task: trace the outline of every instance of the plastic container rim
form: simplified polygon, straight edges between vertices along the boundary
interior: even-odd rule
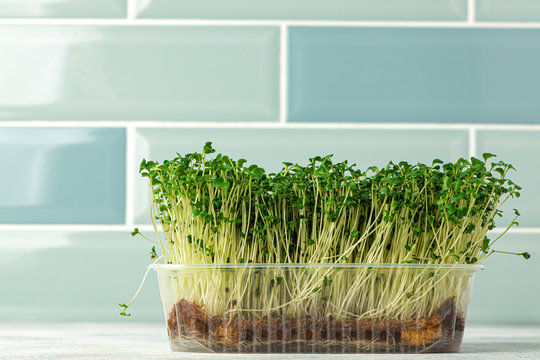
[[[486,268],[480,264],[418,264],[374,263],[286,263],[225,263],[223,264],[152,264],[148,266],[149,269],[160,270],[171,270],[214,269],[250,269],[273,268],[339,268],[356,269],[367,268],[390,269],[426,269],[478,271]]]

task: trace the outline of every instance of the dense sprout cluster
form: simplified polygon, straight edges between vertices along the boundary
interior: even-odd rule
[[[489,240],[486,233],[495,227],[495,218],[501,215],[501,206],[510,198],[519,196],[520,187],[506,177],[513,165],[492,161],[494,155],[485,153],[482,158],[460,159],[453,164],[436,159],[430,164],[389,163],[385,168],[371,167],[363,171],[347,161],[334,163],[331,156],[311,158],[306,166],[286,162],[280,172],[268,173],[256,165],[247,165],[244,159],[235,160],[216,152],[207,142],[201,153],[189,153],[161,163],[143,160],[140,169],[142,176],[148,178],[153,199],[152,218],[157,238],[151,252],[154,262],[169,264],[223,264],[179,277],[171,277],[166,285],[174,295],[173,301],[183,300],[204,306],[205,311],[211,315],[270,317],[274,316],[318,318],[331,315],[340,318],[412,319],[429,317],[448,299],[455,301],[458,309],[466,304],[470,287],[467,267],[461,277],[443,264],[477,264],[496,251],[490,248],[515,222],[519,214],[515,209],[515,218],[498,238]],[[393,270],[374,268],[373,264],[407,264]],[[317,267],[289,268],[301,263],[322,264]],[[269,269],[256,264],[285,264]],[[123,316],[133,299],[127,304],[121,304]],[[164,231],[164,239],[159,237],[158,225]],[[529,253],[516,254],[529,258]],[[132,235],[141,234],[137,228]]]
[[[495,227],[494,219],[501,214],[500,206],[509,198],[519,196],[520,187],[506,177],[513,165],[489,160],[495,155],[485,153],[482,160],[473,157],[470,161],[462,158],[453,163],[444,163],[436,158],[431,165],[390,162],[385,168],[370,167],[364,172],[346,161],[334,163],[330,156],[311,158],[306,166],[285,162],[280,172],[268,173],[256,165],[247,165],[244,159],[235,160],[221,154],[215,155],[211,143],[207,143],[201,153],[189,153],[161,163],[142,160],[140,171],[143,177],[148,177],[153,196],[153,221],[162,225],[166,241],[159,241],[164,263],[222,264],[227,263],[382,263],[475,264],[491,254],[491,242],[485,234]]]

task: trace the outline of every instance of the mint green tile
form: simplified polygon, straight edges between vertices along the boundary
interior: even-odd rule
[[[540,1],[536,0],[476,0],[476,17],[477,21],[497,21],[520,22],[532,22],[540,20]]]
[[[504,213],[504,217],[496,222],[502,226],[511,222],[514,216],[513,208],[518,208],[522,216],[517,220],[521,226],[527,226],[540,227],[540,189],[537,184],[540,184],[540,169],[538,165],[538,159],[540,159],[540,131],[512,131],[508,130],[494,131],[487,131],[483,130],[477,132],[477,153],[480,155],[485,152],[489,152],[498,155],[499,158],[505,162],[513,164],[517,171],[509,173],[508,177],[524,188],[523,189],[519,198],[508,200],[502,209]]]
[[[468,323],[479,323],[540,324],[540,312],[538,308],[540,301],[540,282],[537,277],[540,272],[540,234],[507,234],[494,245],[494,249],[513,252],[520,252],[527,251],[531,254],[531,258],[527,260],[520,256],[501,254],[494,254],[484,262],[486,269],[478,272],[476,278],[468,315]]]
[[[102,18],[126,17],[126,0],[0,0],[0,18]]]
[[[465,131],[447,130],[369,130],[295,129],[205,129],[139,129],[137,134],[135,163],[139,164],[142,158],[161,161],[175,157],[177,151],[181,154],[202,150],[205,141],[212,141],[217,151],[238,158],[245,158],[250,163],[256,163],[270,171],[275,171],[281,168],[283,161],[306,163],[308,158],[318,155],[334,154],[336,160],[347,160],[363,168],[374,165],[381,166],[385,165],[390,161],[430,162],[435,158],[449,160],[467,156],[467,135]],[[135,173],[129,175],[135,177],[135,222],[150,223],[149,205],[150,200],[147,182]]]
[[[159,298],[155,274],[150,273],[142,291],[131,309],[132,317],[127,318],[119,315],[119,303],[128,302],[137,289],[145,271],[145,267],[151,262],[149,252],[151,244],[139,238],[132,238],[128,231],[90,232],[56,231],[0,231],[0,280],[3,290],[0,299],[0,321],[128,321],[163,320],[163,312]]]
[[[124,223],[125,191],[125,130],[113,128],[102,129],[92,128],[29,128],[0,128],[0,159],[3,169],[0,179],[0,223],[25,224],[69,224],[73,223],[88,224],[92,223],[111,224]]]
[[[319,0],[190,0],[137,0],[137,11],[139,17],[152,18],[192,18],[215,19],[289,19],[312,20],[443,20],[449,21],[456,20],[464,20],[466,16],[466,0]]]
[[[141,239],[131,237],[127,231],[94,232],[46,231],[0,231],[0,253],[10,255],[0,257],[0,282],[6,290],[0,298],[0,321],[20,320],[39,321],[162,321],[163,315],[155,275],[150,273],[142,291],[131,309],[132,318],[119,317],[117,304],[128,300],[136,289],[147,265],[150,261],[148,253],[150,244]],[[477,273],[468,319],[468,323],[539,323],[540,317],[537,306],[540,301],[540,282],[534,277],[540,270],[540,235],[522,235],[510,234],[499,240],[496,249],[508,251],[529,251],[532,256],[529,260],[510,255],[495,254],[484,262],[486,269]]]
[[[289,31],[289,120],[293,122],[386,122],[475,123],[540,123],[540,102],[537,95],[540,89],[540,29],[480,29],[446,28],[293,27]]]
[[[0,26],[0,69],[11,69],[3,74],[0,83],[0,120],[98,120],[227,121],[278,121],[279,30],[273,27],[127,26]]]

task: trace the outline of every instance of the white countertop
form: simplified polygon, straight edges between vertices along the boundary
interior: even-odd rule
[[[245,354],[213,354],[175,353],[169,350],[168,340],[164,324],[158,323],[36,323],[9,323],[0,323],[0,359],[78,359],[127,359],[131,360],[144,359],[158,360],[163,359],[180,359],[184,360],[207,359],[253,359],[253,355]],[[360,355],[340,354],[336,355],[298,354],[278,354],[258,355],[256,359],[270,359],[275,360],[287,358],[302,359],[409,359],[506,359],[540,359],[540,326],[531,327],[521,326],[467,326],[460,354],[394,354],[364,354]]]

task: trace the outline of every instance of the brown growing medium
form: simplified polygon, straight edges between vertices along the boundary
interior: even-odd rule
[[[228,320],[220,316],[208,316],[198,304],[183,299],[177,302],[168,319],[168,330],[172,341],[188,338],[196,341],[211,350],[222,352],[303,352],[384,352],[402,351],[413,352],[427,351],[432,352],[442,352],[457,351],[464,331],[464,316],[456,308],[454,298],[448,298],[430,318],[422,318],[408,321],[388,320],[373,320],[336,319],[331,316],[321,319],[315,319],[310,317],[285,319],[280,317],[246,318],[238,316]]]

